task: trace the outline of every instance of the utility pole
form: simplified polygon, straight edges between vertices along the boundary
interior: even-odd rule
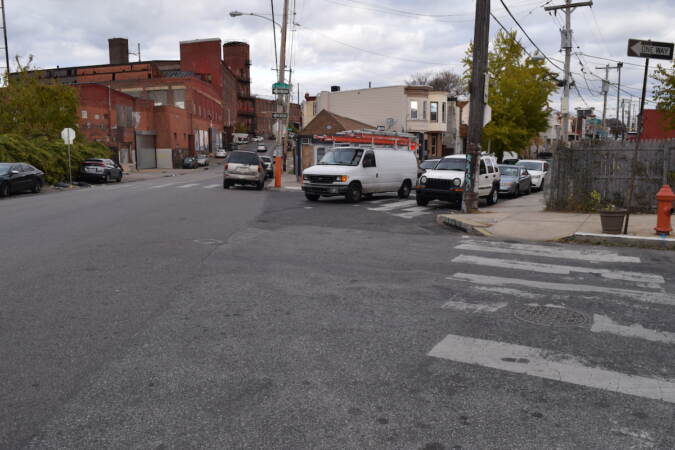
[[[490,0],[476,0],[475,24],[474,31],[471,80],[470,85],[470,111],[468,135],[468,151],[466,157],[464,188],[462,203],[462,211],[466,213],[474,212],[478,209],[479,197],[479,167],[483,129],[485,102],[486,82],[488,67],[489,26],[490,20]]]
[[[621,79],[621,70],[623,66],[623,62],[618,62],[616,68],[618,72],[617,95],[617,125],[615,139],[619,140],[618,139],[619,135],[619,107],[620,101]],[[621,124],[622,131],[624,127],[624,123],[622,119]]]
[[[603,95],[603,100],[602,123],[602,128],[605,129],[606,125],[606,119],[607,97],[609,89],[609,83],[608,79],[609,65],[604,66],[605,72],[605,76],[602,82],[602,87],[601,91]],[[604,67],[596,67],[596,69],[601,69]]]
[[[276,146],[274,154],[275,158],[275,188],[281,188],[282,164],[282,155],[285,150],[284,146],[285,142],[283,131],[281,127],[284,122],[280,117],[276,120],[277,127]],[[280,44],[280,61],[278,75],[278,82],[283,85],[285,78],[285,73],[286,65],[285,61],[286,55],[286,38],[288,22],[288,14],[289,0],[284,0],[283,17]],[[284,94],[277,94],[277,113],[284,113]]]
[[[592,6],[593,2],[589,1],[573,3],[569,0],[565,0],[565,5],[549,6],[544,8],[545,11],[551,11],[564,10],[566,16],[565,23],[565,29],[561,31],[561,46],[565,51],[564,76],[563,94],[561,99],[562,125],[562,140],[563,146],[567,146],[569,134],[569,97],[571,76],[570,71],[572,41],[571,18],[571,14],[577,7]]]
[[[7,80],[8,85],[9,83],[9,75],[10,71],[9,58],[8,41],[7,34],[6,21],[4,0],[0,0],[0,4],[2,24],[2,28],[4,40],[4,47],[1,49],[4,50],[5,56],[5,65]],[[0,84],[2,84],[2,80],[0,80]]]

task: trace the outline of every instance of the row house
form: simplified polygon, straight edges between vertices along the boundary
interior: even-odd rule
[[[330,92],[324,90],[314,97],[306,95],[303,107],[303,124],[307,125],[317,114],[324,110],[364,123],[371,124],[380,130],[410,133],[417,136],[420,147],[418,155],[420,159],[439,157],[443,156],[443,139],[448,127],[448,93],[444,91],[436,91],[428,86],[406,86],[400,85],[343,91],[337,86],[333,86]]]

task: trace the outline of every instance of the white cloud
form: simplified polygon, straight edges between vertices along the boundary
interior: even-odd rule
[[[222,2],[199,0],[117,0],[32,0],[6,3],[10,53],[23,55],[34,54],[40,67],[98,64],[107,63],[107,38],[120,36],[128,38],[132,49],[140,41],[144,59],[178,59],[180,40],[219,37],[224,40],[246,40],[251,46],[253,92],[268,95],[275,78],[272,26],[269,21],[250,16],[230,17],[228,11],[237,10],[270,16],[270,3],[266,0],[229,0]],[[413,73],[447,68],[462,72],[461,59],[473,33],[474,2],[394,0],[291,0],[297,7],[295,21],[301,24],[294,38],[294,82],[299,82],[301,93],[316,93],[336,84],[348,89],[366,87],[370,81],[375,87],[401,83]],[[654,40],[675,41],[675,29],[671,24],[675,11],[675,4],[670,0],[653,0],[647,8],[628,0],[595,0],[593,8],[579,8],[571,15],[578,51],[591,55],[621,60],[627,63],[642,64],[643,60],[625,57],[627,38],[650,38]],[[561,59],[559,27],[562,16],[553,17],[542,9],[543,0],[505,0],[512,12],[541,49],[552,58]],[[575,75],[577,86],[588,103],[598,108],[602,105],[598,78],[588,74],[590,93],[582,76]],[[627,64],[622,74],[622,85],[637,96],[642,74],[639,68]],[[586,72],[601,75],[605,72],[594,68],[609,62],[585,56],[573,57],[572,70],[580,74],[580,58]],[[492,11],[508,28],[517,29],[499,1],[492,1]],[[282,1],[275,0],[276,20],[281,21]],[[534,48],[518,29],[521,42],[531,52]],[[608,101],[608,115],[612,117],[615,101]],[[571,106],[583,104],[574,92]],[[559,94],[552,98],[554,108],[559,106]],[[500,27],[492,20],[491,35]],[[610,71],[610,80],[616,81],[616,71]]]

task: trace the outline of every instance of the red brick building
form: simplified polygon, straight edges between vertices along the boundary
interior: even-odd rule
[[[220,39],[207,39],[180,42],[180,59],[130,63],[128,59],[128,41],[122,38],[109,39],[110,63],[105,65],[50,69],[42,71],[42,77],[77,86],[80,93],[80,132],[88,138],[104,143],[117,151],[121,163],[140,168],[179,166],[182,157],[199,152],[212,152],[230,140],[237,123],[251,131],[255,116],[255,105],[250,93],[250,64],[248,44],[240,42],[221,43]]]
[[[649,110],[645,109],[643,113],[644,115],[644,121],[643,130],[641,138],[644,139],[675,139],[675,127],[673,127],[662,111],[655,110]]]
[[[276,101],[255,97],[255,119],[253,128],[256,135],[272,138],[274,135],[274,127],[275,119],[272,118],[272,113],[276,111]],[[301,129],[301,106],[292,102],[289,106],[289,117],[288,126],[297,130]]]

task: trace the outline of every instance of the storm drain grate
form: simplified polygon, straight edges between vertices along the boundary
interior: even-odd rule
[[[546,326],[560,326],[581,327],[585,326],[590,322],[588,317],[580,312],[564,308],[538,305],[530,305],[518,310],[514,313],[515,317],[526,322]]]

